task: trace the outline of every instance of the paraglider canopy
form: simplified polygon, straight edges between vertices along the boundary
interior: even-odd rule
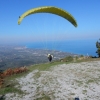
[[[77,23],[73,16],[71,14],[64,10],[60,8],[52,6],[42,6],[44,7],[39,7],[31,9],[22,14],[19,18],[18,22],[19,26],[20,24],[23,19],[24,18],[29,15],[37,13],[48,13],[55,14],[64,18],[70,22],[70,23],[76,27],[77,27]]]
[[[64,18],[68,21],[74,26],[77,27],[77,23],[73,16],[68,12],[60,8],[52,6],[42,6],[44,7],[39,7],[31,9],[27,11],[20,16],[18,20],[18,25],[20,25],[23,19],[27,16],[32,15],[30,14],[43,13],[49,13],[57,15],[62,17],[63,18]],[[48,54],[48,58],[51,63],[53,56],[50,54]]]

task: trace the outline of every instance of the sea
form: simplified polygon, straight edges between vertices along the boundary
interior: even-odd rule
[[[86,39],[82,40],[72,40],[58,41],[50,41],[46,42],[48,41],[37,42],[25,43],[25,46],[28,48],[38,49],[51,50],[55,50],[65,52],[69,52],[70,53],[82,55],[87,56],[98,56],[96,52],[97,51],[96,44],[97,40],[95,39]]]

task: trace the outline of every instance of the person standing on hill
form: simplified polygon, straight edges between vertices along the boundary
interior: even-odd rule
[[[46,55],[48,56],[48,60],[51,62],[53,57],[54,56],[50,54]]]

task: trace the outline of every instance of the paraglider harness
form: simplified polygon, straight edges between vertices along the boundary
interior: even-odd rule
[[[48,59],[51,63],[52,60],[52,57],[54,57],[50,54],[48,54]]]

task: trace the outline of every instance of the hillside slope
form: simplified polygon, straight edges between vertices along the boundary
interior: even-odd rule
[[[48,70],[43,71],[35,70],[34,70],[25,76],[21,77],[22,78],[17,78],[16,80],[19,84],[15,85],[17,86],[14,86],[20,89],[24,92],[23,94],[11,93],[6,94],[6,100],[74,100],[72,99],[78,96],[81,100],[99,100],[100,96],[100,61],[87,61],[89,62],[74,63],[66,64],[62,64],[53,66]]]

